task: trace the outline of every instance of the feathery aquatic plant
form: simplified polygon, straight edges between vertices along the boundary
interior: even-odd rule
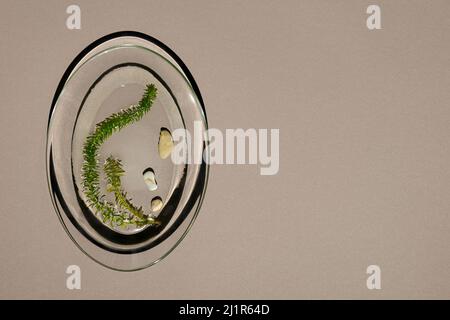
[[[113,204],[105,200],[105,195],[101,193],[100,189],[99,158],[99,151],[102,144],[115,133],[127,126],[140,120],[150,109],[156,97],[157,91],[156,87],[152,84],[146,86],[144,95],[138,104],[111,115],[96,125],[95,129],[86,139],[83,149],[82,180],[82,188],[87,200],[88,205],[92,207],[97,214],[101,214],[103,222],[118,225],[123,225],[129,220],[123,212],[118,210],[118,205]],[[107,177],[119,180],[119,189],[125,199],[119,199],[126,201],[118,202],[133,215],[140,219],[135,219],[134,223],[138,225],[152,224],[156,224],[156,220],[152,218],[144,220],[143,213],[135,208],[131,203],[127,206],[126,196],[120,188],[120,175]],[[120,161],[119,168],[121,169]]]
[[[113,193],[115,198],[116,203],[120,209],[124,210],[132,214],[131,221],[134,217],[137,224],[145,222],[149,223],[158,224],[154,217],[145,215],[143,211],[142,207],[135,207],[132,202],[132,199],[127,198],[127,193],[122,189],[121,182],[121,178],[125,172],[123,169],[120,159],[116,159],[111,156],[106,159],[106,160],[103,168],[107,178],[107,191]]]

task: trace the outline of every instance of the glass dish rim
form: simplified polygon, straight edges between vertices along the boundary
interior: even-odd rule
[[[108,51],[125,47],[136,47],[157,55],[171,65],[180,75],[191,90],[196,101],[196,105],[200,107],[200,115],[205,127],[205,133],[207,138],[208,123],[203,100],[200,91],[196,82],[189,70],[182,60],[168,47],[158,40],[146,34],[134,31],[119,31],[102,37],[91,43],[78,54],[68,66],[57,86],[51,105],[47,127],[47,135],[45,154],[47,185],[55,212],[63,227],[68,236],[81,252],[97,263],[109,269],[124,272],[129,272],[141,270],[149,267],[159,262],[169,255],[181,242],[186,236],[192,227],[197,217],[202,206],[207,188],[209,177],[209,165],[204,160],[200,166],[204,166],[204,183],[194,212],[187,226],[181,235],[159,258],[151,262],[138,267],[124,269],[115,267],[107,264],[98,259],[86,251],[74,237],[70,231],[63,218],[52,190],[49,166],[49,146],[51,142],[48,136],[51,127],[53,115],[58,104],[58,100],[62,96],[67,85],[70,80],[76,73],[81,68],[88,62],[100,56],[108,53]],[[177,65],[175,65],[165,57],[155,51],[140,45],[132,44],[127,44],[113,45],[104,49],[88,57],[97,48],[108,41],[117,39],[122,37],[132,37],[147,41],[161,49],[173,59]],[[207,143],[205,143],[205,149],[207,149]],[[81,61],[87,57],[86,61]]]

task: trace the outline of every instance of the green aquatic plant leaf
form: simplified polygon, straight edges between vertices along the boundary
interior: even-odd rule
[[[121,185],[121,178],[125,172],[123,169],[120,159],[116,159],[111,156],[106,159],[106,160],[103,168],[107,178],[107,191],[114,194],[116,203],[119,207],[121,209],[125,210],[130,213],[135,217],[140,220],[134,221],[140,223],[147,221],[149,223],[158,224],[157,220],[154,217],[145,215],[143,211],[142,207],[135,207],[132,203],[132,199],[127,198],[127,193],[123,189]]]
[[[139,103],[121,111],[113,114],[97,124],[94,131],[87,137],[83,147],[82,182],[81,181],[82,189],[86,197],[88,205],[94,209],[97,214],[101,214],[104,223],[115,223],[121,225],[127,220],[124,213],[118,210],[118,206],[105,200],[105,195],[101,193],[100,187],[99,160],[99,150],[103,143],[115,133],[127,126],[140,120],[151,108],[157,94],[157,90],[155,85],[151,84],[146,87],[145,93]],[[143,220],[137,215],[142,221],[136,222],[140,225],[151,224],[156,224],[152,219]],[[120,175],[119,177],[119,185],[120,183]]]

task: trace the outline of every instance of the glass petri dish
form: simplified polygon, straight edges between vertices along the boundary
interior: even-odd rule
[[[208,178],[208,166],[202,156],[206,154],[207,122],[204,105],[197,85],[190,72],[178,56],[161,42],[145,34],[134,32],[119,32],[104,37],[94,42],[81,52],[69,66],[59,84],[51,106],[47,134],[46,160],[49,191],[56,211],[62,224],[70,237],[81,250],[95,261],[111,269],[125,271],[139,270],[155,264],[169,254],[180,242],[189,230],[200,209],[205,192]],[[98,149],[98,187],[101,201],[114,203],[114,195],[109,188],[107,177],[101,171],[102,165],[109,156],[120,159],[124,173],[121,177],[121,187],[136,208],[141,208],[145,215],[155,217],[159,224],[123,224],[105,220],[104,216],[92,206],[83,187],[83,168],[86,138],[95,131],[97,123],[138,103],[150,83],[156,87],[157,94],[149,112],[138,121],[129,125],[114,133]],[[175,163],[169,158],[163,159],[158,152],[158,143],[161,130],[172,132],[179,129],[189,132],[190,140],[181,141],[189,151],[182,163]],[[158,189],[152,191],[146,186],[143,176],[149,170],[155,174]],[[151,199],[162,200],[162,208],[155,212],[151,211]],[[193,163],[187,159],[201,159]],[[121,211],[116,202],[115,210]]]

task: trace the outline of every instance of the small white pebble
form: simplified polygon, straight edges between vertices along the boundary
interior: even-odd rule
[[[159,197],[154,197],[151,201],[151,210],[152,212],[156,212],[160,210],[163,206],[163,203],[161,198]]]
[[[146,170],[143,174],[144,181],[150,191],[154,191],[157,190],[157,184],[154,172],[151,170]]]

